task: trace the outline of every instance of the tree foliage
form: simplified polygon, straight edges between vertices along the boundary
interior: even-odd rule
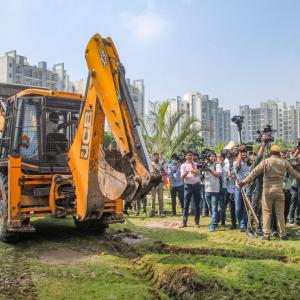
[[[117,146],[116,143],[115,139],[112,133],[112,132],[109,131],[105,131],[104,134],[104,148],[106,148],[110,147],[115,148]]]
[[[274,144],[278,145],[283,150],[288,150],[293,149],[297,146],[297,142],[295,141],[296,142],[289,141],[285,141],[281,139],[276,139],[274,142]]]
[[[168,100],[161,103],[159,102],[150,103],[151,107],[150,111],[143,124],[145,142],[150,153],[157,152],[163,157],[167,159],[171,156],[172,153],[178,153],[185,150],[193,144],[198,147],[202,145],[199,138],[200,131],[205,130],[197,118],[189,116],[186,112],[176,112],[172,114],[170,112]],[[178,127],[181,129],[177,132]]]

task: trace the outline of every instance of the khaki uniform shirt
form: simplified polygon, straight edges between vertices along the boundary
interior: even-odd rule
[[[272,189],[277,190],[281,190],[281,192],[283,188],[283,184],[285,177],[286,173],[288,173],[294,177],[300,180],[300,173],[294,170],[294,169],[289,162],[276,156],[272,156],[263,161],[256,167],[254,169],[242,182],[246,184],[250,183],[254,178],[263,173],[264,173],[263,184],[264,188]]]

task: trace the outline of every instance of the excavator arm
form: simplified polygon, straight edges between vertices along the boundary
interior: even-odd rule
[[[85,55],[89,73],[85,97],[80,114],[80,120],[74,141],[69,151],[69,165],[71,170],[76,191],[77,215],[77,220],[92,219],[100,219],[103,213],[105,201],[113,201],[126,198],[130,201],[136,198],[144,196],[150,189],[161,181],[161,176],[153,173],[145,144],[141,133],[139,121],[133,105],[125,77],[125,69],[121,63],[113,41],[109,38],[103,39],[99,34],[95,34],[90,40],[86,48]],[[127,166],[126,170],[113,168],[106,160],[103,146],[104,140],[104,129],[105,119],[110,127],[122,157],[123,164]]]

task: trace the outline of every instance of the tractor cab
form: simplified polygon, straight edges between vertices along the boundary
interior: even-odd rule
[[[9,155],[22,157],[22,163],[28,170],[42,172],[64,172],[67,168],[67,154],[75,136],[79,119],[79,113],[82,101],[82,97],[80,94],[30,89],[21,92],[7,100],[6,109],[4,116],[5,120],[2,135],[0,147],[1,161],[6,161]]]

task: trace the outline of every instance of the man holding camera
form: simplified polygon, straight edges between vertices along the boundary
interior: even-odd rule
[[[220,181],[220,186],[218,214],[218,219],[221,223],[221,226],[225,226],[226,216],[227,196],[227,189],[228,169],[228,164],[225,164],[226,153],[223,150],[218,156],[218,163],[219,163],[221,167],[222,173]]]
[[[232,224],[230,228],[232,230],[236,229],[236,215],[235,210],[234,191],[236,178],[235,173],[233,167],[234,160],[234,156],[232,152],[228,152],[226,156],[227,156],[227,161],[225,164],[224,168],[227,172],[226,184],[227,190],[227,194],[226,205],[225,210],[227,206],[228,203],[229,205],[231,217],[231,224]]]
[[[300,180],[300,173],[293,169],[290,163],[280,157],[280,147],[276,145],[272,145],[270,153],[270,157],[261,162],[248,176],[239,183],[239,188],[249,183],[260,174],[263,174],[263,192],[262,199],[263,221],[263,233],[262,240],[270,240],[270,230],[271,218],[273,206],[275,206],[275,209],[280,239],[285,240],[287,239],[284,216],[284,203],[283,182],[287,172],[296,178]]]
[[[208,159],[208,164],[205,169],[204,175],[205,191],[205,197],[210,209],[212,216],[211,222],[209,226],[209,232],[213,232],[216,231],[218,220],[218,207],[220,188],[220,180],[222,173],[222,168],[220,164],[216,163],[216,154],[213,152],[209,152],[207,157]]]
[[[238,182],[241,181],[246,178],[246,177],[250,171],[250,169],[251,165],[250,165],[248,160],[247,159],[247,154],[245,146],[240,146],[239,149],[239,153],[237,159],[234,163],[233,168],[234,166],[234,171],[236,175],[237,181],[236,179],[235,196],[235,201],[236,215],[239,225],[241,233],[246,231],[247,221],[247,217],[248,219],[246,208],[243,200],[241,188],[238,186]]]
[[[169,165],[168,170],[168,174],[170,186],[170,190],[172,205],[172,216],[176,216],[176,198],[178,194],[178,196],[182,210],[183,210],[184,202],[184,187],[183,182],[181,178],[181,164],[179,158],[175,153],[171,157],[171,162]]]
[[[186,154],[186,162],[181,165],[181,178],[184,183],[184,201],[183,218],[182,223],[180,227],[181,228],[187,227],[187,224],[189,212],[189,208],[192,197],[193,197],[195,205],[195,225],[199,228],[200,216],[200,173],[197,167],[197,165],[193,160],[193,154],[190,150]]]

